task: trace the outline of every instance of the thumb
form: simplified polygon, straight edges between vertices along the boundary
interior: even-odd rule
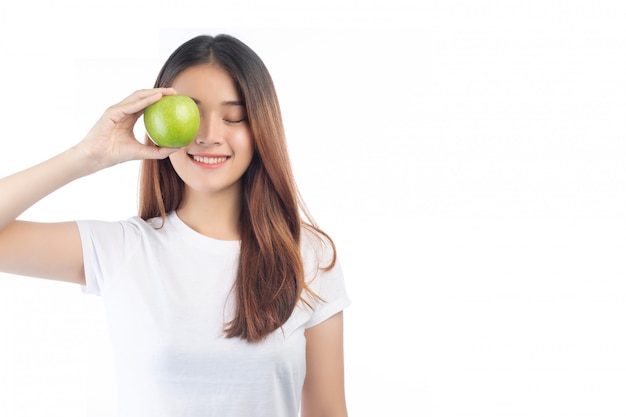
[[[179,148],[158,147],[156,146],[142,145],[137,151],[135,159],[164,159],[171,155],[179,150]]]

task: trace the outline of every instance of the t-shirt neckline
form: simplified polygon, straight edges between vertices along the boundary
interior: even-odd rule
[[[175,209],[167,215],[166,222],[170,222],[173,227],[187,238],[193,239],[203,244],[210,244],[213,246],[232,247],[239,248],[241,241],[239,240],[224,240],[215,238],[199,233],[188,225],[180,218]]]

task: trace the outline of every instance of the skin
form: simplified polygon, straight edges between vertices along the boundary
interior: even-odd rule
[[[134,160],[170,158],[173,166],[185,183],[185,196],[177,214],[185,223],[198,232],[217,239],[232,240],[239,238],[237,215],[240,206],[241,176],[249,165],[254,149],[254,139],[246,120],[245,112],[232,79],[221,68],[211,65],[203,65],[187,69],[176,78],[172,88],[139,90],[106,110],[82,141],[69,149],[37,165],[0,180],[0,195],[12,197],[0,199],[0,272],[50,279],[85,285],[85,277],[80,236],[75,222],[45,223],[18,221],[17,217],[38,201],[70,182],[123,162]],[[339,313],[324,322],[306,331],[307,347],[306,351],[307,371],[303,390],[302,417],[347,417],[344,389],[343,336],[343,314]],[[178,93],[188,95],[195,99],[201,112],[201,125],[197,136],[191,144],[178,150],[144,145],[134,138],[133,127],[145,108],[164,96]],[[221,164],[199,164],[192,161],[190,154],[216,158],[226,156],[227,160],[209,160]]]

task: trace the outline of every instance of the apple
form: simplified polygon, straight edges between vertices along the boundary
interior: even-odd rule
[[[166,95],[156,102],[148,106],[145,110],[143,115],[145,128],[150,139],[157,145],[161,147],[173,147],[175,148],[185,146],[192,142],[196,135],[200,124],[200,115],[199,110],[195,102],[190,97],[183,95]]]

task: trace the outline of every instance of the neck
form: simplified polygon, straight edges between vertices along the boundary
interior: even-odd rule
[[[185,189],[185,194],[177,212],[179,218],[190,227],[197,232],[209,237],[221,240],[240,240],[239,227],[239,219],[241,204],[241,192],[239,187],[230,187],[232,188],[219,193],[211,194],[206,194],[197,192],[188,188]]]

